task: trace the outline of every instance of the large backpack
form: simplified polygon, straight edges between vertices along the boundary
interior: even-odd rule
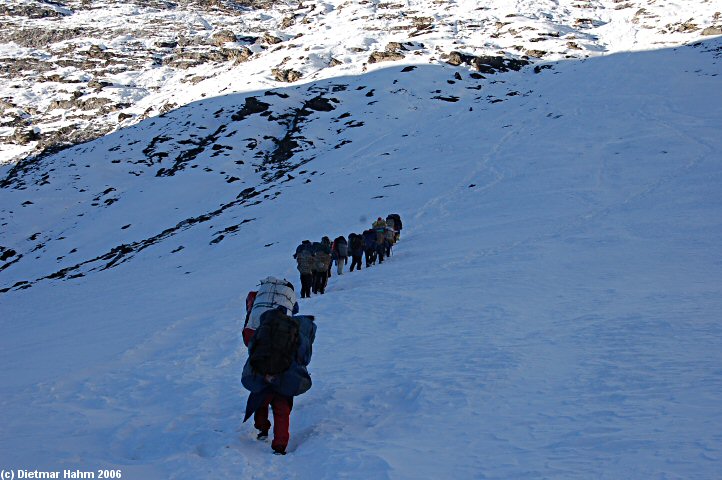
[[[385,239],[385,235],[386,229],[385,227],[380,227],[375,229],[376,239],[376,243],[379,244],[383,244]]]
[[[364,248],[364,241],[362,236],[353,233],[353,237],[349,236],[350,247],[352,254],[359,254],[363,252]]]
[[[394,219],[394,229],[398,231],[402,230],[402,222],[399,214],[389,214],[388,216]]]
[[[395,238],[395,231],[392,229],[394,228],[387,228],[385,232],[385,238],[388,242],[393,243]]]
[[[265,312],[261,317],[261,322],[259,327],[256,331],[249,346],[249,362],[254,372],[260,375],[278,375],[289,369],[298,351],[299,339],[299,325],[298,321],[279,310],[275,309]]]
[[[343,236],[340,236],[335,239],[334,243],[338,257],[348,257],[348,244],[346,240]]]
[[[313,270],[313,256],[310,250],[306,249],[301,250],[297,256],[297,268],[301,274],[311,274]]]
[[[314,255],[313,267],[313,271],[322,273],[328,270],[331,264],[331,255],[323,251],[320,251]]]

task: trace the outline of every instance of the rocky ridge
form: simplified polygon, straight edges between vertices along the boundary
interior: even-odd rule
[[[213,94],[270,88],[283,84],[357,74],[395,62],[413,65],[447,63],[480,76],[520,68],[527,64],[612,53],[628,46],[617,44],[605,34],[609,22],[626,22],[657,45],[677,45],[705,35],[722,35],[722,15],[710,1],[697,19],[653,0],[609,0],[554,2],[514,2],[459,2],[450,0],[387,2],[377,0],[308,2],[201,0],[118,2],[8,0],[0,8],[0,163],[17,162],[27,157],[47,153],[101,136]]]

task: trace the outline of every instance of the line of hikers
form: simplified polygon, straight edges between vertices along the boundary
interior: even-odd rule
[[[253,416],[258,440],[266,440],[273,426],[272,450],[276,454],[285,455],[290,437],[290,418],[294,397],[303,394],[311,388],[312,382],[307,369],[312,355],[312,347],[316,334],[315,318],[311,315],[298,315],[299,306],[293,284],[287,280],[269,276],[261,281],[257,291],[250,291],[246,298],[246,315],[242,336],[244,344],[248,347],[248,357],[244,365],[241,380],[244,387],[250,391],[247,401],[244,422]],[[378,259],[380,264],[391,252],[391,246],[398,240],[402,226],[399,215],[392,214],[384,221],[379,217],[372,227],[362,235],[350,234],[348,243],[340,236],[327,251],[323,247],[318,254],[311,249],[310,259],[324,258],[319,276],[311,279],[319,281],[319,287],[313,291],[323,293],[330,273],[332,257],[337,262],[337,274],[341,275],[349,253],[353,260],[351,271],[356,264],[361,270],[361,255],[366,254],[367,268]],[[310,296],[310,286],[299,261],[302,285],[302,298]],[[298,259],[306,256],[304,247],[294,255]],[[273,425],[269,419],[269,406],[273,414]],[[364,239],[362,249],[358,239]],[[303,244],[315,245],[305,240]]]
[[[313,242],[305,240],[297,247],[293,256],[296,260],[301,282],[301,298],[308,298],[313,293],[324,294],[331,273],[333,262],[337,263],[337,275],[342,275],[344,266],[351,256],[350,271],[361,270],[364,254],[367,268],[376,263],[383,263],[385,257],[391,256],[392,247],[399,238],[402,227],[401,217],[397,214],[389,214],[385,220],[380,217],[373,223],[371,228],[366,230],[361,234],[352,233],[346,238],[342,236],[337,237],[333,242],[325,235],[320,242]]]

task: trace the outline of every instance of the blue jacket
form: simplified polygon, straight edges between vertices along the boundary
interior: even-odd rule
[[[376,236],[376,232],[372,230],[366,230],[363,234],[364,241],[366,250],[367,249],[375,250],[377,247]]]
[[[361,256],[364,252],[365,246],[363,236],[351,233],[349,236],[348,244],[349,252],[352,256]],[[358,241],[355,239],[358,238]]]
[[[257,409],[266,393],[275,392],[285,396],[291,397],[303,394],[311,388],[312,382],[307,367],[311,360],[312,354],[312,346],[315,339],[316,327],[313,316],[307,315],[300,315],[292,317],[299,321],[299,345],[296,357],[288,370],[274,378],[269,384],[264,377],[253,372],[248,358],[244,366],[241,380],[244,387],[251,392],[247,402],[245,422]],[[254,340],[250,340],[249,350]]]

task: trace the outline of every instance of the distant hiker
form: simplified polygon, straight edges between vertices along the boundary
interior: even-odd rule
[[[376,254],[378,259],[378,263],[382,265],[386,251],[386,249],[384,233],[379,232],[375,232],[377,240],[376,243]]]
[[[363,232],[364,245],[364,249],[366,261],[366,266],[367,268],[374,264],[376,260],[377,247],[376,238],[376,233],[372,229],[368,229]]]
[[[325,243],[319,242],[314,242],[313,247],[313,268],[312,266],[313,279],[312,290],[314,294],[319,293],[324,294],[328,279],[328,272],[330,268],[331,261],[330,248],[330,241],[328,247]]]
[[[386,254],[385,239],[385,234],[387,226],[385,221],[379,216],[377,220],[373,224],[373,229],[376,234],[376,252],[379,260],[379,264],[383,263],[385,252]]]
[[[290,437],[290,414],[293,407],[293,397],[303,394],[311,388],[312,384],[307,368],[312,356],[312,347],[316,332],[314,317],[308,315],[290,316],[279,310],[268,310],[261,315],[260,324],[248,347],[249,356],[243,368],[242,379],[243,386],[250,391],[246,406],[244,422],[254,415],[254,426],[258,430],[257,439],[264,439],[268,437],[272,425],[273,427],[272,451],[276,454],[285,455]],[[269,420],[269,405],[273,413],[273,426]]]
[[[331,256],[332,252],[332,243],[329,237],[328,236],[324,236],[321,241],[321,242],[327,249],[327,251]],[[332,262],[329,262],[328,269],[328,274],[326,279],[326,283],[331,276],[331,270]]]
[[[390,216],[394,221],[394,223],[393,227],[396,233],[395,237],[395,241],[398,241],[400,237],[400,233],[402,229],[402,222],[400,216],[397,214],[390,214],[387,216],[387,220]]]
[[[391,256],[391,250],[395,240],[395,232],[392,227],[387,227],[385,231],[385,241],[384,243],[386,251],[386,256]]]
[[[337,268],[337,274],[342,276],[343,272],[343,266],[346,264],[348,256],[348,244],[346,238],[342,236],[338,236],[333,242],[331,251],[332,253],[332,259],[336,262]]]
[[[398,236],[397,222],[394,214],[391,214],[386,217],[387,228],[386,237],[388,241],[389,239],[392,247],[396,243]]]
[[[259,326],[261,315],[268,310],[281,308],[286,313],[290,315],[298,312],[298,305],[294,289],[293,284],[285,279],[280,279],[270,276],[261,281],[247,322],[244,327],[243,332],[244,343],[248,345],[251,338]]]
[[[293,258],[297,258],[297,257],[300,252],[300,251],[305,250],[311,251],[312,249],[312,243],[308,240],[303,240],[301,244],[299,244],[293,256]]]
[[[351,266],[350,267],[350,271],[353,271],[355,266],[360,271],[362,264],[362,257],[364,253],[364,241],[362,236],[355,233],[351,233],[348,237],[348,242],[349,252],[352,258]]]
[[[389,215],[386,217],[386,221],[387,227],[393,229],[391,230],[395,230],[395,217],[394,219],[393,215]]]
[[[294,256],[297,262],[297,268],[300,274],[301,288],[301,298],[309,298],[313,282],[313,260],[312,243],[308,240],[304,240],[297,248]]]

